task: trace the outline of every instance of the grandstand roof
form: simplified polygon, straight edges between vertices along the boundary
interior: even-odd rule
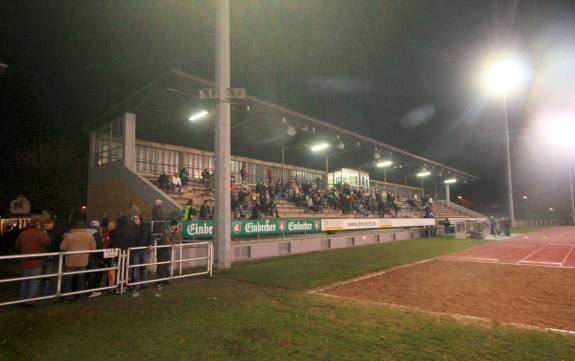
[[[369,137],[261,99],[247,95],[245,99],[232,102],[231,126],[232,154],[272,161],[281,161],[281,149],[285,146],[285,163],[320,169],[325,169],[325,157],[329,157],[329,170],[343,167],[360,168],[370,172],[372,178],[383,179],[383,170],[376,167],[375,152],[380,155],[380,160],[392,160],[394,165],[387,170],[388,181],[403,183],[406,176],[413,176],[424,168],[431,171],[436,182],[444,178],[456,177],[465,181],[478,179],[474,175],[390,145],[380,140],[386,134],[374,134]],[[214,83],[178,69],[172,69],[134,93],[89,123],[89,128],[94,129],[128,111],[137,115],[136,137],[140,139],[205,149],[213,150],[214,138],[213,115],[214,103],[199,98],[199,89],[214,87]],[[202,109],[210,111],[210,118],[192,123],[188,119],[191,114]],[[324,152],[312,153],[308,147],[320,141],[332,145]],[[288,127],[296,131],[295,135],[288,135]]]

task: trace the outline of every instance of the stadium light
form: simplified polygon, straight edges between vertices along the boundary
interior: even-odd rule
[[[419,178],[425,177],[431,175],[431,172],[427,171],[423,171],[419,173],[417,173],[417,177],[421,177]]]
[[[391,160],[386,160],[384,161],[379,162],[375,165],[379,168],[383,168],[388,167],[394,164],[393,163]]]
[[[189,117],[189,121],[193,122],[204,118],[209,114],[207,110],[202,110],[194,114]]]
[[[316,152],[318,152],[326,149],[330,147],[331,146],[327,143],[319,143],[310,147],[311,151]]]
[[[528,196],[527,195],[523,195],[522,198],[522,199],[526,199],[524,200],[528,199]]]
[[[452,179],[448,179],[443,182],[446,184],[452,184],[457,182],[457,179],[455,178],[450,178]]]
[[[529,73],[528,67],[526,62],[514,56],[504,56],[491,59],[487,64],[483,80],[484,86],[489,93],[495,93],[501,95],[506,95],[518,89],[527,82]]]
[[[456,197],[460,200],[464,198],[461,196]]]

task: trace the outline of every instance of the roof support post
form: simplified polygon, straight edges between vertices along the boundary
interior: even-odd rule
[[[216,259],[216,268],[226,269],[231,267],[231,197],[229,186],[231,176],[230,167],[230,104],[227,95],[230,84],[230,26],[229,21],[230,7],[229,0],[217,0],[216,19],[216,70],[215,79],[219,94],[216,106],[215,139],[215,202],[214,225],[214,240]]]

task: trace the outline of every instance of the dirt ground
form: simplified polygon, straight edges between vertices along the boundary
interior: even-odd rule
[[[381,275],[351,283],[338,285],[325,289],[324,293],[366,300],[414,307],[431,311],[476,316],[503,322],[509,322],[568,330],[575,330],[575,269],[508,265],[481,263],[452,262],[433,260],[433,261],[397,269]]]

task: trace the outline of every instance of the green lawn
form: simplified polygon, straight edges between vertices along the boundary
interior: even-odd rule
[[[320,268],[336,267],[334,259],[347,262],[339,276],[346,277],[362,272],[353,270],[352,261],[358,259],[358,269],[369,270],[394,265],[396,256],[404,262],[418,257],[412,251],[422,259],[446,251],[472,246],[479,243],[442,239],[430,239],[349,249],[235,265],[232,271],[217,274],[213,279],[198,279],[177,284],[164,289],[158,298],[152,288],[142,292],[140,298],[132,298],[130,294],[109,296],[67,304],[47,303],[32,309],[12,308],[0,309],[0,360],[298,360],[573,360],[575,356],[575,338],[533,330],[524,330],[493,324],[457,321],[449,317],[440,317],[423,313],[324,297],[281,287],[300,288],[332,281]],[[298,280],[305,271],[297,268],[311,266],[314,270],[305,281]],[[275,266],[276,262],[282,262],[288,270],[283,272]],[[267,274],[268,282],[263,282],[256,270]],[[269,283],[275,287],[260,285],[254,283]],[[296,278],[290,283],[286,278]]]
[[[258,284],[291,289],[307,289],[340,280],[351,278],[367,272],[371,272],[464,249],[486,243],[486,241],[470,240],[457,240],[445,237],[434,237],[398,242],[310,253],[278,258],[274,258],[236,264],[228,271],[221,273],[222,277],[231,278]]]

